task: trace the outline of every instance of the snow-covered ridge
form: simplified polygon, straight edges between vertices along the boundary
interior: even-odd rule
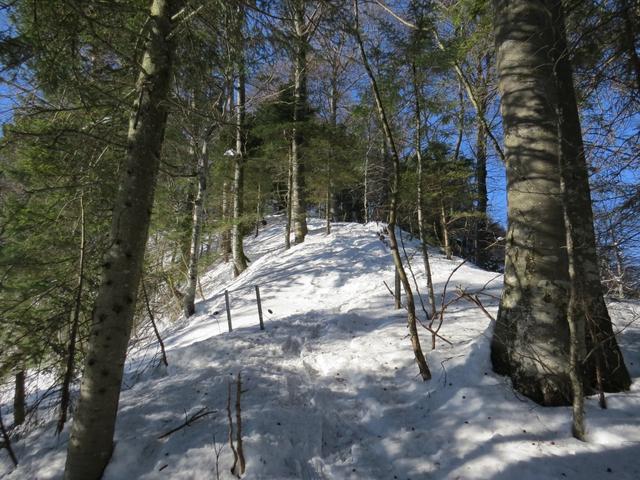
[[[393,285],[393,267],[388,248],[378,239],[378,225],[335,224],[331,235],[325,236],[321,221],[312,221],[306,242],[283,251],[283,224],[273,218],[258,237],[244,240],[251,267],[237,279],[231,279],[229,264],[217,266],[201,277],[206,300],[198,302],[196,316],[169,326],[164,331],[169,367],[146,374],[121,395],[114,456],[105,473],[105,480],[142,479],[216,479],[215,439],[218,446],[227,442],[226,406],[228,382],[241,370],[243,382],[242,410],[247,479],[557,479],[640,478],[640,383],[640,327],[632,323],[620,337],[634,381],[631,392],[608,396],[609,410],[600,411],[595,400],[586,400],[590,443],[581,443],[571,437],[569,408],[542,408],[514,394],[506,380],[491,373],[489,357],[490,320],[473,305],[460,302],[448,312],[441,332],[454,346],[439,341],[435,351],[430,351],[430,335],[420,330],[434,379],[425,383],[419,379],[407,336],[405,312],[393,309],[393,301],[383,282]],[[57,440],[50,424],[18,440],[14,446],[22,465],[6,477],[10,479],[58,479],[62,476],[68,429]],[[456,284],[473,291],[497,276],[466,263],[454,275],[448,290],[453,294]],[[433,250],[432,267],[437,294],[460,259],[449,261]],[[415,242],[404,238],[420,290],[426,291],[422,262]],[[183,422],[186,416],[204,408],[217,411],[164,438],[157,438]],[[226,445],[219,459],[219,478],[231,478],[232,452]],[[626,326],[635,306],[619,303],[614,305],[617,323]],[[259,331],[254,285],[260,285],[266,330]],[[223,292],[229,290],[234,331],[228,334]],[[5,452],[0,450],[0,475],[11,470]],[[485,297],[487,309],[495,316],[498,300]],[[489,292],[499,297],[499,277]]]

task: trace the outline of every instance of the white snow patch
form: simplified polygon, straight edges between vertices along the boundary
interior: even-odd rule
[[[306,242],[284,251],[282,222],[272,217],[257,239],[249,237],[244,241],[251,267],[235,280],[228,265],[220,264],[201,276],[205,295],[192,319],[172,323],[163,331],[170,368],[147,372],[122,393],[116,435],[116,447],[104,480],[141,479],[215,479],[214,443],[227,444],[226,406],[228,382],[242,371],[244,449],[247,460],[246,479],[486,479],[507,480],[640,478],[640,327],[629,320],[638,316],[639,306],[628,302],[612,304],[612,315],[621,331],[621,344],[635,382],[630,392],[608,395],[609,410],[600,410],[595,399],[587,400],[589,443],[581,443],[570,437],[570,408],[542,408],[514,393],[505,379],[492,373],[489,359],[490,321],[471,304],[455,304],[447,316],[441,332],[454,346],[438,341],[436,351],[430,351],[430,338],[425,330],[420,331],[434,379],[420,382],[408,340],[404,310],[393,310],[393,300],[382,282],[392,285],[394,274],[389,249],[377,238],[378,225],[334,224],[331,235],[325,236],[320,220],[312,220]],[[21,465],[13,472],[5,451],[0,451],[0,477],[11,479],[62,479],[68,428],[58,439],[53,434],[53,418],[41,427],[22,434],[13,443]],[[477,290],[497,275],[466,264],[454,274],[448,296],[458,286]],[[447,260],[435,250],[431,251],[435,291],[441,293],[445,280],[461,260]],[[420,289],[426,291],[422,263],[416,242],[404,238]],[[216,412],[163,439],[157,438],[204,407]],[[495,316],[501,284],[501,278],[490,284],[492,297],[483,297],[488,310]],[[230,479],[231,450],[225,446],[220,457],[220,478]],[[254,285],[260,285],[266,330],[259,330]],[[229,290],[234,331],[228,334],[223,292]]]

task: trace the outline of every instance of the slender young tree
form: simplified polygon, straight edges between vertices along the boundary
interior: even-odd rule
[[[400,161],[398,152],[381,97],[377,82],[368,60],[359,27],[359,9],[358,0],[353,0],[355,20],[354,32],[361,56],[363,64],[369,78],[374,95],[376,107],[380,122],[382,124],[385,141],[390,149],[393,165],[393,171],[390,189],[390,202],[388,227],[389,245],[396,270],[399,276],[406,295],[408,318],[408,327],[415,359],[421,376],[424,381],[431,379],[431,373],[422,350],[417,329],[417,320],[415,303],[410,283],[405,270],[399,250],[395,231],[397,222],[398,196],[400,173]]]
[[[60,412],[56,432],[61,433],[66,422],[70,399],[70,391],[71,383],[74,377],[76,354],[76,346],[79,329],[80,317],[82,306],[82,302],[85,279],[85,263],[86,241],[85,229],[86,227],[83,196],[82,191],[79,198],[80,210],[80,241],[78,267],[77,291],[74,304],[73,315],[67,349],[67,354],[66,363],[61,391]]]
[[[235,124],[236,144],[234,159],[233,202],[232,249],[234,275],[237,276],[247,268],[247,264],[243,246],[242,218],[244,206],[243,200],[244,192],[244,166],[246,154],[245,110],[246,82],[244,36],[243,31],[245,20],[244,8],[240,3],[237,7],[236,44],[235,49],[237,76],[236,126]]]
[[[427,229],[424,209],[423,186],[423,176],[424,162],[422,152],[422,125],[419,84],[417,70],[415,62],[411,64],[415,101],[415,145],[417,161],[417,189],[416,193],[418,230],[419,234],[427,284],[428,294],[432,318],[436,311],[436,304],[428,249],[426,229]]]
[[[83,375],[78,406],[75,413],[69,444],[64,476],[66,480],[96,480],[100,478],[112,454],[114,430],[127,347],[129,340],[148,233],[155,187],[168,112],[166,102],[171,82],[173,54],[173,20],[178,11],[180,0],[153,0],[150,11],[147,46],[142,61],[136,88],[136,99],[129,123],[126,158],[114,207],[111,231],[111,244],[103,265],[103,275],[96,299],[90,339]]]
[[[209,134],[207,133],[199,137],[199,141],[194,147],[194,151],[197,161],[196,171],[197,187],[197,192],[193,204],[191,236],[189,246],[189,257],[187,279],[187,284],[183,301],[185,317],[189,317],[195,313],[195,300],[198,278],[198,268],[201,246],[201,239],[204,216],[204,204],[207,191],[207,180],[209,172],[209,151],[208,140]]]
[[[306,7],[306,2],[302,0],[290,0],[293,23],[294,56],[293,119],[291,149],[292,181],[291,199],[292,223],[294,234],[294,243],[303,243],[308,231],[306,217],[305,184],[304,163],[302,149],[304,138],[302,130],[307,117],[307,54],[309,47],[309,38],[314,25],[305,19]]]

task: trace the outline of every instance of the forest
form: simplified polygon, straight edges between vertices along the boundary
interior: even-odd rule
[[[0,477],[79,480],[150,478],[603,478],[593,465],[605,465],[620,478],[639,478],[640,399],[640,0],[0,0]],[[493,434],[534,446],[527,410],[555,425],[537,436],[563,451],[515,449],[501,461],[495,450],[463,450],[472,407],[449,403],[461,399],[483,399],[475,414]],[[158,453],[169,444],[181,452],[180,469]],[[462,450],[445,461],[429,437]],[[461,427],[454,429],[437,412],[445,408]],[[562,457],[559,466],[539,461],[547,455]],[[183,464],[201,454],[209,466]],[[399,438],[398,429],[425,436]],[[146,460],[126,459],[127,448]],[[262,425],[271,414],[278,427]],[[468,442],[487,442],[481,433]]]

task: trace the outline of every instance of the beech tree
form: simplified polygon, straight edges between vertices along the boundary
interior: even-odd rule
[[[629,388],[629,377],[620,354],[602,296],[596,259],[587,175],[584,155],[581,151],[581,136],[570,67],[560,22],[552,12],[562,8],[559,0],[513,1],[495,0],[494,4],[499,83],[502,105],[507,165],[509,230],[507,235],[504,289],[492,342],[492,361],[496,371],[510,376],[516,389],[543,405],[563,405],[571,402],[571,363],[569,359],[570,331],[567,319],[567,295],[571,287],[564,211],[572,220],[573,245],[576,250],[572,257],[573,267],[586,275],[581,310],[570,312],[578,322],[585,322],[585,332],[592,328],[589,345],[596,350],[589,361],[594,373],[587,386],[596,386],[596,371],[602,388],[611,392]],[[572,199],[567,205],[563,200],[562,184]]]

